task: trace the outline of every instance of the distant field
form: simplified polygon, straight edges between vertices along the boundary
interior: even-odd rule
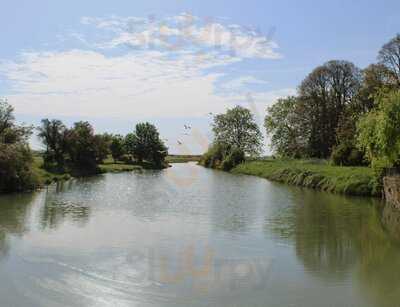
[[[250,161],[240,165],[233,169],[231,173],[253,175],[284,183],[343,194],[366,196],[381,196],[381,189],[379,184],[375,177],[372,169],[367,167],[350,167],[332,166],[327,161],[319,160],[289,160],[267,159],[258,161]]]
[[[170,155],[166,158],[166,162],[169,163],[180,163],[193,162],[199,162],[202,156],[200,155]]]

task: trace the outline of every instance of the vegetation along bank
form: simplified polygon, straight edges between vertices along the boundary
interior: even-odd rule
[[[239,173],[259,176],[281,182],[339,193],[355,195],[378,196],[382,195],[383,177],[387,169],[400,169],[400,33],[382,47],[378,55],[378,61],[363,69],[358,68],[351,62],[343,60],[331,60],[314,69],[299,85],[297,95],[278,99],[274,104],[267,109],[264,125],[270,141],[274,159],[260,159],[262,139],[262,134],[251,113],[248,109],[238,106],[214,117],[213,129],[214,141],[200,162],[203,166]]]

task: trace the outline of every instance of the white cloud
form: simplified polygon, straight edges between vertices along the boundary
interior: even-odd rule
[[[7,96],[15,107],[17,112],[36,115],[69,116],[121,116],[125,117],[134,116],[202,116],[209,110],[222,111],[227,105],[227,99],[214,95],[214,84],[219,74],[203,74],[202,69],[225,64],[235,60],[231,58],[214,58],[210,55],[206,58],[198,59],[192,55],[186,55],[174,60],[168,59],[164,54],[157,52],[149,52],[138,54],[129,54],[117,57],[107,57],[97,52],[91,51],[74,50],[69,52],[35,53],[24,54],[19,62],[9,62],[1,65],[0,70],[13,84],[13,94]]]
[[[228,52],[242,58],[278,59],[282,56],[275,50],[279,47],[275,42],[258,31],[233,24],[226,25],[211,19],[202,20],[198,17],[185,13],[183,14],[159,20],[151,17],[147,19],[130,17],[130,18],[115,17],[105,18],[94,18],[86,17],[82,19],[82,23],[87,24],[91,24],[101,29],[106,29],[114,32],[116,36],[105,40],[95,46],[105,48],[114,48],[122,46],[130,46],[134,48],[162,48],[169,51],[173,51],[196,48],[200,50],[204,48],[212,48],[216,51],[221,52]]]
[[[11,86],[7,95],[10,102],[20,114],[55,117],[59,116],[112,117],[176,117],[203,116],[210,112],[221,112],[237,103],[249,103],[244,94],[249,84],[266,84],[266,82],[247,75],[232,80],[217,88],[223,73],[211,72],[216,68],[221,68],[241,61],[244,57],[267,58],[274,59],[280,56],[275,50],[276,44],[259,34],[236,25],[224,25],[215,22],[201,23],[200,18],[187,14],[182,14],[157,23],[154,19],[111,17],[107,19],[86,17],[81,20],[83,24],[96,26],[102,40],[94,42],[81,33],[73,32],[73,36],[85,44],[83,49],[54,52],[33,52],[21,54],[19,59],[5,62],[0,60],[0,74],[6,78]],[[255,93],[252,98],[261,110],[281,93],[273,92]],[[124,45],[143,47],[147,44],[154,44],[165,48],[143,49],[129,49],[116,54],[110,54],[103,48],[116,48]],[[189,45],[175,44],[176,49],[170,50],[171,43],[169,39],[174,37],[189,40]],[[222,48],[208,48],[217,45]],[[225,52],[231,48],[234,52]],[[103,32],[109,33],[103,36]]]

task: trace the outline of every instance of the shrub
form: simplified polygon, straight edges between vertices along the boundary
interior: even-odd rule
[[[0,144],[0,193],[5,192],[15,192],[35,189],[38,184],[38,177],[33,172],[31,167],[33,159],[31,152],[28,146],[20,144]]]
[[[240,164],[245,161],[245,156],[243,152],[239,149],[233,149],[224,159],[222,163],[221,168],[226,171],[229,171],[236,166]]]
[[[364,154],[354,146],[350,143],[343,142],[334,148],[331,155],[331,160],[334,165],[347,166],[359,166],[364,164]]]
[[[206,167],[220,169],[227,171],[229,171],[237,165],[241,163],[245,160],[245,155],[243,151],[237,148],[233,148],[228,145],[219,143],[214,143],[209,149],[203,156],[200,163]]]

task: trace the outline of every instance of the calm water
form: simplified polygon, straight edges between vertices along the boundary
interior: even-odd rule
[[[71,181],[34,194],[0,197],[0,307],[113,306],[331,306],[400,306],[400,263],[399,226],[400,214],[370,199],[349,198],[279,185],[255,177],[237,176],[201,168],[193,164],[179,164],[167,170],[156,172],[113,174],[82,180]]]

